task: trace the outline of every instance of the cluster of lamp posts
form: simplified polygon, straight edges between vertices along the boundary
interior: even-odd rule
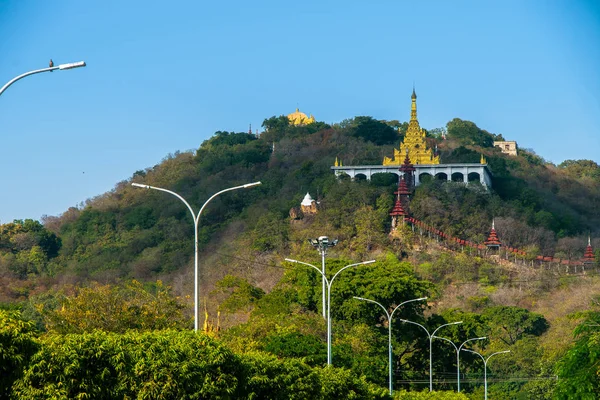
[[[285,258],[286,261],[312,267],[320,273],[322,277],[323,309],[322,313],[327,322],[327,364],[332,366],[330,301],[331,287],[336,277],[343,271],[351,267],[374,263],[374,260],[346,265],[334,274],[331,279],[327,279],[325,272],[325,257],[327,248],[337,245],[337,240],[330,241],[326,236],[322,236],[317,239],[311,239],[309,243],[320,250],[322,258],[322,268],[320,269],[314,265],[296,260]],[[209,202],[218,195],[229,191],[253,187],[261,184],[261,181],[228,188],[218,192],[207,200],[196,214],[191,206],[181,195],[166,189],[133,182],[131,186],[148,189],[152,189],[168,193],[176,197],[186,205],[192,216],[194,225],[194,330],[198,332],[198,229],[201,213]],[[430,368],[429,377],[429,388],[432,392],[432,339],[439,338],[452,344],[456,351],[457,357],[457,374],[458,392],[460,392],[460,350],[476,354],[484,361],[484,375],[485,399],[487,399],[487,363],[492,356],[510,352],[509,350],[493,353],[486,358],[478,352],[462,348],[467,343],[473,341],[487,339],[483,337],[468,339],[459,346],[447,338],[435,336],[436,332],[443,327],[463,323],[459,321],[441,325],[431,333],[422,325],[412,321],[401,319],[401,322],[417,325],[427,332],[430,344],[429,359]],[[426,297],[405,301],[396,306],[391,313],[381,304],[376,301],[360,297],[354,297],[355,299],[372,303],[382,308],[386,315],[388,323],[389,383],[389,393],[393,394],[392,342],[392,326],[391,322],[394,314],[402,305],[412,302],[426,300]],[[0,95],[13,83],[27,76],[43,72],[50,72],[56,70],[65,70],[87,66],[85,61],[63,64],[56,66],[51,61],[50,67],[27,72],[12,79],[0,89]]]
[[[331,286],[336,277],[343,271],[348,268],[356,266],[374,263],[375,260],[368,261],[347,265],[335,273],[329,280],[325,273],[325,255],[328,248],[336,245],[338,240],[330,241],[326,236],[322,236],[317,239],[309,239],[309,242],[320,251],[322,258],[322,267],[321,269],[311,264],[292,259],[286,258],[285,261],[305,265],[314,269],[321,274],[323,282],[323,316],[327,322],[327,364],[332,365],[331,338],[331,326],[330,303]],[[468,339],[458,346],[450,340],[436,335],[437,331],[442,328],[447,326],[461,324],[462,320],[445,324],[438,327],[431,333],[422,325],[418,323],[404,319],[400,319],[401,322],[416,325],[423,329],[427,334],[429,341],[429,390],[433,391],[432,350],[432,343],[434,338],[440,339],[449,342],[455,348],[457,359],[457,389],[460,393],[460,351],[466,351],[476,354],[481,357],[484,363],[484,375],[485,399],[487,399],[487,362],[494,355],[511,352],[509,350],[493,353],[486,358],[477,352],[463,348],[468,342],[487,339],[486,337],[480,337]],[[383,310],[386,316],[388,325],[388,346],[389,394],[393,395],[393,363],[392,340],[392,320],[394,313],[404,305],[408,303],[427,300],[427,297],[418,298],[405,301],[397,305],[390,313],[387,308],[375,300],[354,296],[354,299],[375,304]],[[327,293],[327,299],[325,302],[325,293]]]

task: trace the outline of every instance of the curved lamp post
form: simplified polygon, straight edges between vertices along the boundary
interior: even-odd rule
[[[388,325],[388,349],[389,357],[388,361],[389,367],[389,392],[391,396],[393,393],[393,385],[392,356],[393,358],[392,349],[392,324],[391,324],[394,313],[403,305],[412,302],[425,300],[428,298],[425,297],[409,300],[401,303],[393,309],[391,313],[380,303],[376,301],[360,297],[354,296],[354,299],[369,302],[377,305],[383,309],[387,317]]]
[[[35,70],[30,71],[20,75],[14,78],[4,85],[0,90],[0,95],[11,85],[17,81],[25,77],[35,74],[39,73],[52,71],[57,70],[65,70],[77,68],[86,66],[86,63],[83,61],[79,61],[81,62],[68,63],[46,68]]]
[[[452,344],[455,349],[457,356],[457,383],[458,387],[457,392],[460,392],[460,359],[459,355],[462,348],[465,344],[471,341],[480,340],[484,340],[488,337],[484,337],[472,338],[465,341],[459,346],[457,347],[455,343],[450,340],[446,338],[435,336],[435,338],[441,339],[446,341]]]
[[[175,196],[185,204],[189,210],[192,216],[194,224],[194,301],[194,330],[198,332],[198,229],[200,217],[203,210],[210,201],[217,196],[225,192],[240,189],[247,188],[261,184],[261,182],[255,182],[239,186],[228,188],[218,192],[210,197],[203,205],[200,209],[197,215],[195,213],[193,209],[187,201],[180,195],[172,191],[162,188],[136,183],[132,183],[131,186],[148,189],[152,189],[168,193]]]
[[[462,351],[465,351],[470,352],[476,354],[481,357],[484,363],[484,399],[487,400],[487,363],[491,357],[495,356],[494,355],[506,353],[510,353],[510,350],[507,350],[494,353],[488,356],[487,359],[479,353],[471,350],[466,349],[462,349]]]
[[[429,360],[430,372],[429,376],[430,380],[429,388],[430,386],[430,393],[432,390],[432,340],[438,330],[446,326],[460,324],[464,321],[460,321],[444,324],[435,329],[431,335],[428,330],[422,325],[412,321],[401,319],[401,322],[413,324],[418,326],[425,330],[427,334],[429,339],[430,349]]]
[[[332,278],[328,280],[325,274],[317,267],[311,264],[292,259],[287,258],[284,260],[292,263],[296,263],[304,265],[311,267],[319,272],[322,276],[326,284],[327,288],[327,364],[330,365],[332,364],[331,337],[331,329],[330,300],[331,288],[332,284],[335,279],[340,273],[348,268],[360,265],[370,264],[376,262],[376,260],[371,260],[363,262],[347,265],[342,268],[334,274]]]

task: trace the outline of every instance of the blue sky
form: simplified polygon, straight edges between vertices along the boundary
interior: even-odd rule
[[[412,1],[211,1],[60,1],[0,0],[0,86],[22,72],[45,67],[51,57],[56,64],[85,59],[87,68],[34,75],[16,83],[0,96],[0,222],[60,214],[67,208],[112,189],[117,182],[128,178],[137,170],[155,165],[171,152],[195,149],[217,130],[247,131],[249,123],[256,129],[266,117],[290,113],[297,107],[325,122],[336,122],[361,114],[381,119],[408,120],[413,81],[417,88],[420,125],[429,129],[443,126],[454,117],[466,119],[491,132],[501,134],[557,164],[566,159],[591,159],[600,163],[600,3],[592,0]]]

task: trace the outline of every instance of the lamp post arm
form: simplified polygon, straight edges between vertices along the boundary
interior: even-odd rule
[[[418,326],[422,328],[426,332],[428,337],[432,337],[431,336],[428,330],[422,325],[418,323],[411,321],[403,319],[400,319],[401,322],[413,324]]]
[[[453,346],[457,352],[459,351],[455,343],[450,340],[446,338],[437,336],[433,336],[433,338],[435,338],[443,340],[448,342],[453,345]]]
[[[163,188],[147,185],[135,183],[132,183],[132,186],[137,187],[156,190],[168,193],[176,197],[182,201],[187,207],[189,210],[191,214],[195,224],[197,223],[196,220],[195,214],[192,207],[191,206],[182,196],[175,192]]]
[[[0,95],[10,86],[14,83],[23,78],[31,75],[40,73],[44,72],[53,71],[59,69],[59,66],[54,66],[56,67],[52,67],[35,70],[24,73],[14,78],[4,85],[0,90]]]
[[[444,324],[440,326],[436,329],[434,331],[432,334],[432,336],[435,336],[435,333],[440,329],[446,326],[460,324],[464,321],[458,321],[456,322],[455,322]]]
[[[300,264],[305,265],[311,267],[317,271],[319,272],[319,274],[323,276],[323,277],[327,282],[327,278],[325,276],[319,268],[311,264],[293,259],[285,258],[284,260],[288,262]]]
[[[422,297],[424,298],[420,298],[408,300],[401,303],[397,306],[394,309],[391,313],[390,316],[390,320],[392,319],[394,314],[399,308],[405,304],[412,302],[425,300],[428,298],[426,297]]]
[[[229,188],[220,191],[211,196],[203,205],[199,211],[197,216],[194,216],[195,220],[199,220],[201,214],[203,210],[210,201],[214,198],[221,194],[226,192],[249,187],[262,184],[260,183],[262,182],[256,182],[252,183]]]
[[[359,265],[370,264],[376,262],[376,260],[371,260],[369,261],[361,262],[348,265],[340,269],[338,272],[334,274],[329,283],[329,286],[331,286],[335,278],[343,271],[351,267],[357,266]]]
[[[380,303],[376,301],[360,297],[358,297],[354,296],[353,298],[355,299],[364,301],[372,303],[377,305],[382,308],[388,319],[388,323],[391,323],[391,317],[389,313],[385,307]]]
[[[506,351],[502,351],[494,353],[487,357],[486,361],[485,359],[486,365],[487,363],[491,357],[495,356],[496,355],[505,353],[509,353],[512,351],[508,350],[504,350]]]
[[[486,364],[487,363],[485,358],[479,353],[475,351],[467,349],[460,349],[463,351],[469,352],[477,355],[481,358],[484,363],[484,368]]]
[[[24,73],[12,79],[1,88],[0,89],[0,95],[10,86],[14,83],[23,78],[31,75],[46,72],[57,70],[63,70],[77,68],[86,66],[86,63],[82,61],[79,62],[63,64],[56,66],[34,70]]]
[[[462,347],[467,343],[471,341],[480,340],[484,340],[488,338],[486,337],[477,337],[479,338],[474,338],[468,339],[461,344],[458,349],[458,351],[462,350]]]

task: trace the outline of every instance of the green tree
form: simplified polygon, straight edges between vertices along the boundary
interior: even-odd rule
[[[23,320],[19,311],[8,311],[0,309],[0,399],[6,399],[10,398],[11,388],[14,381],[20,377],[30,358],[34,354],[38,347],[33,323],[28,321]]]

